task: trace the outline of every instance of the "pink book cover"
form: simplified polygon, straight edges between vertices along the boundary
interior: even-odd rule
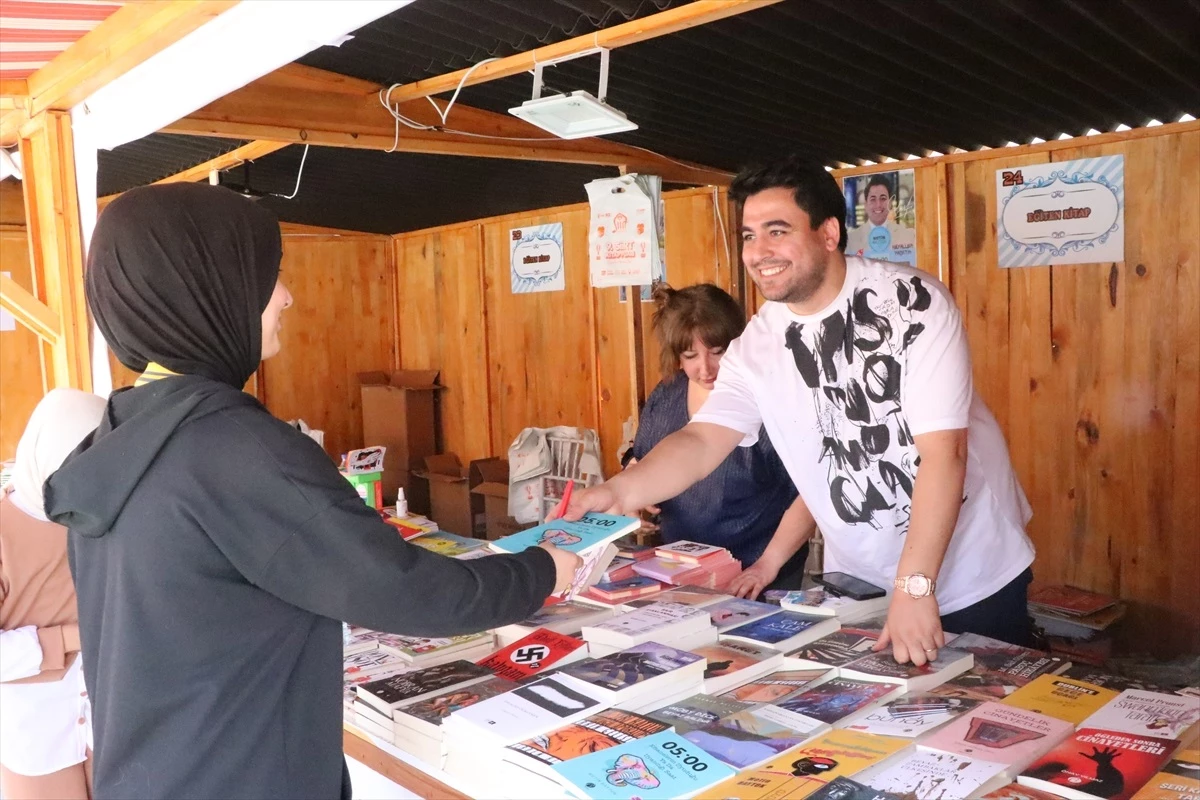
[[[636,563],[633,568],[636,573],[666,583],[678,583],[680,578],[692,572],[703,573],[703,569],[694,564],[666,559],[659,557],[653,557]]]
[[[918,743],[921,747],[954,753],[1003,764],[1019,771],[1056,746],[1074,732],[1074,726],[1070,723],[1031,711],[995,702],[986,702],[970,713],[935,731]]]

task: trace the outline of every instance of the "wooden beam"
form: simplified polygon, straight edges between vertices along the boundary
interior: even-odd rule
[[[212,170],[223,170],[247,162],[252,162],[259,158],[288,146],[287,142],[267,141],[253,141],[222,155],[157,181],[151,185],[179,182],[205,181]],[[118,193],[97,198],[98,208],[103,209],[120,194]]]
[[[20,144],[23,173],[23,185],[30,246],[31,264],[40,299],[58,319],[60,328],[50,349],[52,365],[49,383],[56,388],[75,388],[90,392],[92,386],[89,341],[89,322],[83,287],[83,256],[70,113],[63,111],[47,111],[34,117],[22,130]]]
[[[23,99],[28,97],[29,93],[28,83],[26,79],[0,79],[0,98],[19,98]]]
[[[0,306],[12,314],[16,321],[32,331],[50,345],[55,345],[59,342],[61,326],[60,318],[46,305],[4,273],[0,273]]]
[[[486,63],[474,69],[464,69],[398,87],[390,94],[392,102],[404,102],[454,90],[460,86],[469,86],[527,72],[541,64],[599,47],[613,49],[644,41],[775,4],[781,0],[697,0],[685,5],[598,31]]]
[[[417,130],[397,123],[379,101],[380,85],[316,69],[292,64],[241,88],[162,130],[171,133],[397,151],[619,166],[626,163],[631,170],[659,174],[668,182],[728,185],[732,173],[670,159],[646,150],[598,138],[562,140],[514,117],[455,104],[445,130]],[[443,127],[440,117],[425,99],[402,104],[399,112],[420,125]]]
[[[237,4],[237,0],[171,0],[171,2],[139,2],[127,3],[28,78],[28,93],[32,99],[31,113],[36,114],[47,109],[67,110],[85,99],[100,87],[106,85]]]
[[[11,109],[0,111],[0,147],[10,147],[19,141],[21,128],[28,122],[30,118],[26,108],[20,107],[15,107]]]

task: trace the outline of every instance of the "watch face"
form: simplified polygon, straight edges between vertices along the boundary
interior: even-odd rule
[[[906,590],[909,595],[916,597],[922,597],[931,594],[930,587],[930,582],[928,578],[922,575],[913,575],[908,578]]]

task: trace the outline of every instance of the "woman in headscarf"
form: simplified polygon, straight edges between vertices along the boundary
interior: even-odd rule
[[[522,620],[571,577],[578,557],[550,547],[463,563],[408,544],[362,501],[317,444],[270,414],[241,388],[263,359],[279,351],[280,316],[292,298],[278,281],[282,245],[277,221],[265,208],[220,187],[173,184],[132,189],[113,202],[100,217],[90,246],[85,286],[89,308],[121,363],[143,374],[138,386],[115,393],[89,446],[72,456],[46,486],[47,513],[70,528],[70,549],[80,604],[85,676],[92,701],[96,740],[95,795],[102,798],[350,797],[342,752],[342,621],[381,631],[430,636],[465,634]]]
[[[79,631],[75,592],[68,566],[66,529],[48,520],[43,507],[42,484],[73,449],[99,424],[105,404],[99,396],[60,388],[47,394],[37,405],[18,444],[12,478],[0,500],[0,795],[7,800],[85,800],[89,797],[88,754],[91,734],[88,705],[79,658]]]

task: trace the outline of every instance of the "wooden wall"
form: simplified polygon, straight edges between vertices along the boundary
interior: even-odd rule
[[[34,408],[45,392],[43,377],[44,349],[36,335],[20,324],[13,331],[0,331],[0,449],[0,461],[14,458],[17,443]],[[0,182],[0,271],[7,272],[17,284],[30,291],[34,290],[28,243],[24,222],[24,206],[20,183],[11,179]]]
[[[394,236],[399,301],[400,367],[441,369],[441,426],[444,450],[458,454],[464,461],[504,453],[522,428],[570,425],[598,429],[607,472],[615,471],[623,424],[634,412],[634,375],[642,368],[649,387],[657,378],[657,358],[646,357],[642,366],[633,347],[635,310],[645,314],[647,337],[650,303],[643,310],[619,300],[619,289],[590,289],[587,264],[588,208],[581,204],[530,214],[517,214]],[[730,289],[731,278],[713,203],[721,203],[721,221],[727,220],[723,191],[696,189],[666,193],[668,279],[680,286],[711,279]],[[516,295],[510,291],[509,231],[514,228],[556,222],[563,224],[566,291]]]

